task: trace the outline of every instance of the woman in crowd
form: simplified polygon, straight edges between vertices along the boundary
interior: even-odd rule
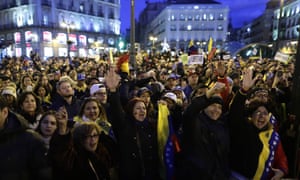
[[[129,100],[124,110],[121,104],[119,89],[120,76],[115,73],[115,68],[112,66],[105,77],[105,81],[110,93],[109,101],[111,106],[111,116],[112,126],[117,139],[120,151],[120,168],[119,175],[120,179],[135,179],[146,180],[159,179],[159,171],[158,167],[159,163],[157,144],[157,135],[156,128],[151,125],[147,118],[147,111],[145,102],[140,98],[133,98]]]
[[[89,97],[84,100],[82,104],[79,112],[77,116],[75,116],[74,121],[78,122],[78,123],[91,121],[95,122],[99,125],[101,126],[101,127],[104,131],[106,135],[112,135],[111,125],[108,121],[107,118],[105,109],[103,108],[97,99],[98,98],[93,97]]]
[[[39,122],[42,112],[42,108],[41,110],[40,102],[37,96],[32,92],[24,92],[19,96],[17,106],[17,112],[23,116],[28,122],[29,123],[29,127],[33,129],[36,129],[38,125],[38,120]]]
[[[43,140],[47,148],[48,149],[49,149],[50,143],[51,138],[55,132],[57,128],[57,124],[56,115],[55,111],[51,111],[51,110],[44,113],[43,114],[39,122],[39,124],[36,130],[42,137]]]
[[[84,122],[77,126],[72,130],[68,128],[67,124],[68,118],[67,114],[66,109],[62,107],[58,110],[57,114],[58,126],[58,133],[52,137],[50,145],[49,156],[52,164],[53,170],[53,175],[54,179],[62,180],[69,179],[80,179],[99,180],[110,179],[109,170],[110,165],[111,167],[111,158],[105,147],[101,145],[99,136],[102,132],[101,127],[94,122]]]
[[[17,90],[17,94],[19,94],[19,95],[24,92],[29,91],[33,91],[33,90],[35,86],[32,78],[29,74],[26,74],[22,76],[21,79],[20,83],[19,87],[20,86]]]
[[[242,88],[237,93],[232,102],[229,115],[229,123],[231,142],[230,152],[231,154],[230,158],[232,171],[232,175],[234,179],[259,179],[266,180],[270,179],[274,180],[278,180],[285,176],[288,172],[288,162],[280,140],[279,134],[275,131],[273,126],[270,121],[270,114],[272,110],[267,102],[254,100],[246,107],[245,102],[247,98],[247,93],[253,86],[255,84],[256,78],[252,78],[252,69],[246,69],[243,75]]]
[[[51,104],[52,104],[50,96],[50,92],[48,88],[45,86],[41,84],[38,84],[34,90],[35,95],[36,94],[40,101],[40,103],[44,112],[45,112],[50,109]]]
[[[215,83],[215,85],[204,93],[204,95],[194,97],[191,101],[184,113],[183,118],[182,150],[178,158],[178,163],[176,168],[177,174],[177,179],[204,179],[217,180],[221,179],[224,180],[229,179],[230,175],[229,160],[229,149],[230,145],[229,136],[229,130],[227,124],[227,117],[222,110],[224,104],[220,94],[223,91],[225,84]]]

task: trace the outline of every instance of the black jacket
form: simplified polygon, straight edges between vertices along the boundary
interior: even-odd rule
[[[226,121],[227,116],[223,115],[217,120],[212,120],[205,114],[203,110],[208,104],[208,100],[205,95],[193,100],[184,113],[183,124],[183,128],[182,151],[178,157],[176,166],[177,176],[178,179],[216,179],[214,180],[220,179],[224,180],[229,178],[229,165],[228,161],[229,155],[229,133]]]
[[[47,150],[43,143],[41,137],[35,132],[31,130],[27,129],[26,120],[19,116],[11,112],[9,112],[8,118],[5,125],[4,129],[0,130],[0,180],[36,180],[51,179],[51,170],[48,164],[46,154]]]
[[[157,138],[156,128],[151,125],[147,119],[142,122],[138,122],[126,115],[123,111],[122,106],[120,101],[120,97],[118,93],[111,93],[109,100],[111,107],[111,113],[112,127],[117,139],[120,152],[120,179],[128,180],[132,180],[159,179],[158,165],[159,165],[158,159]]]

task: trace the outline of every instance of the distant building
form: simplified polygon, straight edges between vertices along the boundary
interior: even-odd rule
[[[54,56],[68,56],[68,51],[73,56],[78,56],[85,57],[97,53],[102,49],[112,47],[114,48],[120,34],[120,0],[108,0],[104,1],[92,0],[87,1],[73,0],[17,0],[2,0],[0,3],[0,41],[6,41],[13,42],[13,45],[5,49],[6,55],[15,56],[20,56],[25,55],[29,56],[31,51],[37,52],[43,58]]]
[[[223,45],[227,38],[229,19],[229,7],[221,4],[215,1],[209,0],[175,0],[171,1],[168,1],[156,3],[148,3],[147,6],[141,14],[139,20],[140,26],[143,30],[139,37],[142,47],[147,48],[154,47],[159,50],[166,41],[171,49],[187,49],[190,42],[192,39],[199,48],[206,49],[209,38],[212,37],[214,41],[214,45]],[[155,41],[153,41],[153,37],[155,37]]]

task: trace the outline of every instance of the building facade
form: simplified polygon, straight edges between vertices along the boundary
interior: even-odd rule
[[[40,57],[45,58],[55,56],[74,56],[85,57],[91,55],[97,54],[108,48],[114,48],[120,35],[120,0],[91,0],[89,1],[83,0],[0,0],[0,40],[3,42],[10,42],[9,46],[2,48],[2,55],[14,56],[18,57],[23,55],[29,56],[31,51],[39,53]]]
[[[273,40],[277,42],[278,49],[286,53],[291,54],[295,54],[297,49],[299,35],[300,29],[300,0],[285,0],[283,6],[278,8],[274,11],[273,32]]]
[[[171,49],[187,49],[191,40],[201,48],[205,50],[210,36],[214,41],[214,45],[221,45],[225,42],[227,38],[229,19],[229,7],[223,5],[214,1],[208,1],[205,3],[196,3],[191,1],[190,3],[185,3],[181,2],[168,3],[163,9],[159,11],[158,15],[149,23],[145,29],[144,38],[144,43],[146,47],[153,47],[160,49],[167,43]]]

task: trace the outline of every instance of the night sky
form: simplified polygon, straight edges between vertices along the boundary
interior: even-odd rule
[[[232,20],[232,23],[234,27],[240,27],[242,26],[244,22],[249,22],[257,17],[262,14],[265,9],[266,5],[266,3],[270,0],[214,0],[230,7],[230,16]],[[121,32],[123,32],[128,28],[130,27],[130,0],[120,0],[121,4]],[[139,14],[146,5],[144,0],[135,0],[135,16],[137,20],[139,15]],[[164,0],[149,0],[149,2],[153,2],[160,1],[162,2]]]

